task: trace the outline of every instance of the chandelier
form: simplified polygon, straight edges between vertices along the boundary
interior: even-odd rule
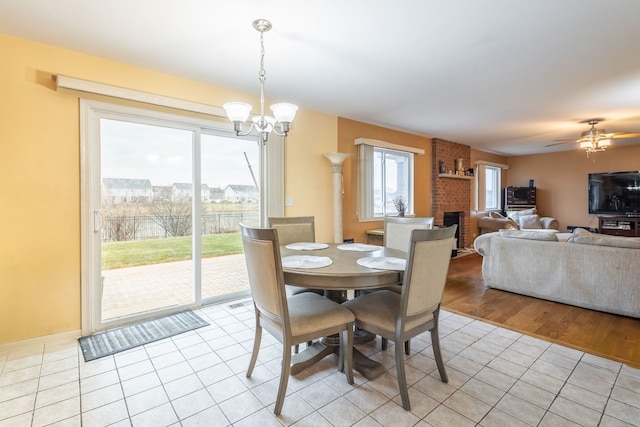
[[[592,126],[589,130],[582,132],[581,137],[577,142],[579,143],[579,147],[585,151],[588,159],[590,154],[601,151],[605,151],[607,147],[611,145],[611,135],[608,135],[604,129],[598,129],[594,126],[603,119],[590,119],[585,122]]]
[[[261,56],[260,69],[258,75],[260,83],[260,115],[253,117],[248,130],[243,133],[243,123],[248,120],[252,107],[250,104],[239,102],[227,102],[223,106],[229,119],[233,122],[235,131],[237,136],[247,136],[254,128],[259,133],[261,142],[265,145],[271,132],[281,136],[286,136],[290,128],[290,124],[295,117],[298,108],[296,105],[288,103],[278,103],[271,106],[273,116],[265,115],[264,98],[264,83],[266,79],[266,73],[264,67],[264,58],[265,54],[264,45],[264,33],[270,30],[273,27],[270,21],[263,19],[258,19],[253,22],[253,26],[260,34]]]

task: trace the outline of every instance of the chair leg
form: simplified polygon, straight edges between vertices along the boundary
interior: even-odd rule
[[[353,373],[353,324],[349,324],[346,331],[341,332],[340,337],[341,339],[341,343],[339,355],[339,365],[340,371],[345,371],[348,384],[354,384]]]
[[[291,365],[291,346],[286,338],[283,343],[283,354],[282,363],[281,374],[277,396],[274,411],[274,415],[279,415],[282,409],[287,388],[288,381],[290,373]]]
[[[382,350],[386,350],[388,346],[388,342],[387,338],[382,337],[381,340],[382,344],[381,346]]]
[[[298,354],[299,350],[299,346],[297,343],[294,347],[294,354]]]
[[[442,382],[446,383],[448,382],[448,378],[442,358],[439,340],[439,334],[438,332],[437,321],[435,325],[431,330],[431,336],[432,346],[436,363]]]
[[[404,361],[403,346],[396,342],[395,349],[396,366],[399,388],[400,393],[402,402],[402,405],[405,410],[410,410],[411,408],[408,391],[405,369]]]
[[[404,347],[405,353],[408,357],[410,354],[410,340],[408,340],[404,342]]]
[[[252,353],[248,369],[246,375],[248,379],[251,375],[256,363],[261,343],[262,329],[260,325],[259,316],[256,312],[256,321],[254,343]]]

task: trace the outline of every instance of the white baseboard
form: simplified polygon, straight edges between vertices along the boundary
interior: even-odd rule
[[[56,344],[54,343],[66,342],[78,339],[81,335],[80,329],[74,330],[35,338],[3,344],[0,344],[0,353],[8,351],[12,351],[37,345]]]

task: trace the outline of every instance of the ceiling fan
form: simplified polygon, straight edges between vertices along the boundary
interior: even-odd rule
[[[587,154],[587,158],[592,153],[603,151],[609,146],[614,138],[632,138],[640,136],[640,133],[621,132],[607,133],[605,129],[596,128],[597,123],[605,121],[603,118],[594,118],[581,121],[580,123],[590,124],[591,128],[583,132],[579,139],[568,139],[554,140],[559,142],[547,145],[545,147],[557,146],[558,145],[575,142],[579,143],[579,148],[583,149]]]

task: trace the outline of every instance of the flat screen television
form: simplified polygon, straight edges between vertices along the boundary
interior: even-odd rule
[[[640,216],[640,171],[630,171],[627,172],[590,173],[588,178],[589,214]]]

